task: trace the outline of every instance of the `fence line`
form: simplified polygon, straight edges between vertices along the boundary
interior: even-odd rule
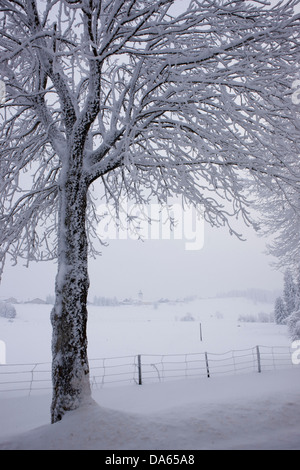
[[[261,373],[267,370],[282,369],[293,367],[291,348],[278,346],[257,346],[247,349],[235,350],[219,353],[203,352],[199,353],[151,355],[140,355],[90,359],[90,378],[92,387],[96,388],[116,384],[132,383],[140,385],[151,382],[160,382],[169,380],[205,377],[209,378],[221,375],[229,375],[253,372]],[[0,392],[17,392],[30,394],[34,392],[51,390],[51,363],[14,364],[0,364]]]

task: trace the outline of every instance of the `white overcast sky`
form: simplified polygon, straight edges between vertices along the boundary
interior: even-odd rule
[[[271,290],[282,289],[283,274],[271,267],[269,263],[275,259],[263,253],[265,249],[265,241],[257,236],[251,228],[241,227],[247,239],[244,243],[229,235],[226,229],[213,229],[206,224],[204,232],[204,247],[199,251],[186,251],[184,240],[147,240],[143,242],[131,240],[112,240],[108,246],[103,248],[102,255],[95,260],[91,260],[89,265],[90,279],[90,300],[96,295],[111,297],[116,296],[120,300],[126,297],[137,297],[138,290],[142,290],[145,299],[153,300],[163,297],[176,299],[189,295],[209,296],[235,289],[259,288]],[[0,298],[15,296],[19,301],[37,297],[45,298],[48,294],[53,294],[56,269],[56,264],[48,263],[33,263],[28,269],[21,265],[13,267],[7,265],[0,288]]]

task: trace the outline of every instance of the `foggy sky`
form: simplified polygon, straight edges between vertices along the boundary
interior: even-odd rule
[[[95,296],[117,297],[120,301],[127,296],[135,298],[141,289],[145,299],[154,300],[164,297],[175,299],[190,295],[209,296],[235,289],[257,288],[271,290],[282,289],[283,274],[269,265],[275,259],[264,254],[265,240],[257,236],[252,229],[244,226],[240,227],[247,240],[243,242],[230,235],[226,229],[217,229],[205,224],[204,233],[204,244],[202,250],[186,251],[184,240],[148,240],[144,241],[124,240],[112,240],[107,247],[103,247],[102,256],[89,262],[90,284],[90,301]],[[19,265],[11,267],[8,261],[0,288],[0,298],[15,296],[19,301],[37,297],[45,298],[48,294],[54,294],[54,284],[57,264],[47,262],[33,263],[27,269]]]

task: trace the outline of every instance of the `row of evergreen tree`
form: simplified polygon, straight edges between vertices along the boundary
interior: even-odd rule
[[[295,279],[290,269],[286,270],[284,276],[284,283],[283,292],[282,296],[278,297],[275,302],[275,308],[274,315],[276,324],[288,324],[289,333],[292,339],[293,340],[300,339],[300,267]]]

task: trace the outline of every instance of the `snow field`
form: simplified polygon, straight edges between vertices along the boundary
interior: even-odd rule
[[[49,410],[51,397],[48,391],[30,396],[0,396],[0,449],[198,449],[277,448],[300,449],[300,414],[299,410],[300,380],[299,367],[290,370],[270,371],[230,376],[171,381],[164,383],[147,383],[143,386],[127,385],[112,387],[108,385],[93,391],[93,400],[81,409],[68,414],[60,423],[49,425],[50,414]],[[182,354],[204,352],[224,352],[228,350],[252,347],[258,344],[274,346],[291,346],[285,327],[269,323],[246,323],[237,321],[240,315],[257,314],[262,311],[270,314],[274,305],[236,299],[205,299],[183,304],[160,304],[156,309],[152,305],[112,307],[89,307],[89,358],[120,356],[131,354]],[[51,331],[49,316],[51,307],[46,305],[17,304],[17,317],[13,322],[0,318],[0,339],[5,341],[7,350],[7,363],[18,363],[50,361]],[[180,321],[188,312],[194,317],[194,321]],[[200,341],[199,328],[201,322],[204,341]]]
[[[156,308],[152,305],[140,305],[112,307],[101,307],[89,306],[88,336],[90,358],[143,354],[168,354],[200,352],[205,350],[213,352],[223,352],[227,350],[252,347],[258,344],[285,346],[290,344],[285,328],[274,324],[238,322],[238,316],[250,314],[256,315],[262,311],[268,313],[273,310],[273,304],[257,303],[243,299],[200,299],[193,302],[180,304],[161,304]],[[7,362],[12,363],[40,362],[51,361],[51,344],[50,305],[16,304],[17,317],[13,322],[0,317],[0,339],[6,342]],[[188,313],[192,314],[195,321],[180,321]],[[200,342],[199,325],[201,321],[203,341]]]

